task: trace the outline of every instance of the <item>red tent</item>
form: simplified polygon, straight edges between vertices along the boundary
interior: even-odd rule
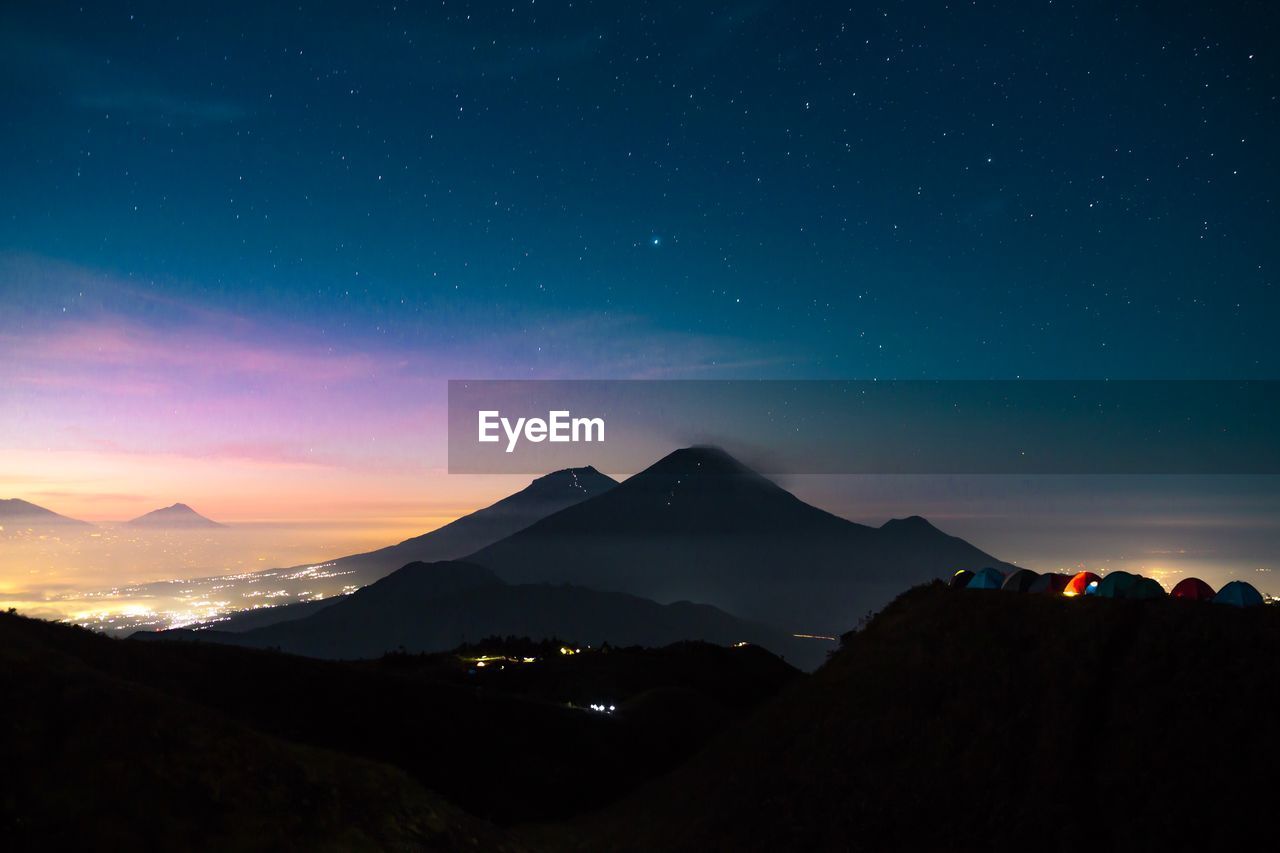
[[[1170,593],[1172,597],[1200,601],[1208,601],[1214,598],[1215,592],[1207,583],[1197,578],[1189,577],[1180,581],[1175,585]]]
[[[1062,592],[1063,595],[1069,597],[1087,594],[1090,585],[1101,580],[1100,576],[1094,573],[1086,571],[1082,571],[1073,576],[1067,583]]]

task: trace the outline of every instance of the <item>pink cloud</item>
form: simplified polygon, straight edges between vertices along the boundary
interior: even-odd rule
[[[332,383],[360,379],[404,365],[402,358],[387,363],[362,352],[337,352],[334,348],[302,344],[267,345],[197,328],[155,329],[114,315],[87,320],[65,321],[47,333],[31,335],[12,333],[0,334],[0,350],[18,364],[26,363],[37,369],[25,374],[32,381],[48,380],[47,368],[72,369],[124,368],[149,373],[162,373],[176,369],[208,375],[235,373],[282,376],[304,383]]]

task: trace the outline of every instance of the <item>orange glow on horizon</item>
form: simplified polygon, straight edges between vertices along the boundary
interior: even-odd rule
[[[0,450],[0,497],[19,498],[66,516],[94,523],[128,520],[156,508],[182,501],[216,522],[229,523],[374,523],[388,527],[402,527],[408,536],[427,532],[523,488],[531,478],[516,476],[451,476],[437,468],[359,470],[351,467],[230,458],[64,450]]]

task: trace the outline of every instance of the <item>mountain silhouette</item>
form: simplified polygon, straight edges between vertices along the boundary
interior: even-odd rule
[[[255,609],[231,614],[207,625],[223,631],[242,631],[308,616],[340,600],[341,593],[351,586],[365,587],[412,562],[438,562],[458,559],[501,539],[555,512],[605,492],[618,483],[591,466],[556,471],[533,480],[527,487],[494,503],[432,531],[377,550],[343,557],[321,563],[323,574],[317,575],[310,564],[258,572],[249,577],[272,576],[272,583],[280,583],[281,579],[298,581],[309,593],[326,595],[324,599]]]
[[[462,517],[437,529],[378,550],[340,558],[332,562],[332,570],[354,572],[347,583],[367,585],[412,562],[436,562],[458,559],[514,533],[551,514],[606,492],[618,484],[615,480],[588,466],[561,470],[536,478],[525,488],[491,505]]]
[[[201,515],[184,503],[176,503],[170,506],[152,511],[125,523],[129,526],[137,527],[188,529],[209,528],[221,528],[226,526]]]
[[[76,526],[91,527],[89,523],[65,516],[21,499],[0,499],[0,525],[9,523],[36,526]]]
[[[137,639],[191,639],[278,650],[328,659],[373,658],[398,649],[413,652],[444,651],[487,636],[558,637],[585,645],[660,646],[684,640],[702,640],[723,645],[746,641],[811,667],[824,650],[763,625],[744,621],[710,605],[679,602],[663,605],[630,594],[600,591],[571,585],[508,584],[484,567],[462,562],[413,563],[309,616],[242,632],[184,629],[133,634]]]
[[[487,566],[511,583],[568,583],[626,592],[660,601],[688,600],[709,602],[745,618],[779,625],[791,632],[835,635],[849,629],[863,616],[915,583],[989,565],[1012,568],[961,539],[945,534],[920,517],[893,520],[877,528],[854,523],[807,504],[718,448],[692,447],[676,451],[602,495],[563,510],[467,557],[468,561]]]

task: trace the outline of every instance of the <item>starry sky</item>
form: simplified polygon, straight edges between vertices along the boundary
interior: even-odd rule
[[[444,382],[449,378],[1276,378],[1280,84],[1280,18],[1268,3],[945,2],[447,2],[415,3],[5,3],[0,16],[0,491],[87,518],[119,518],[185,497],[230,518],[448,517],[505,492],[510,482],[444,476]],[[944,516],[966,517],[973,501],[934,485],[917,497]],[[883,511],[861,491],[843,505],[870,518]],[[1254,483],[1246,489],[1258,512],[1278,491]],[[814,486],[829,507],[848,491]]]

